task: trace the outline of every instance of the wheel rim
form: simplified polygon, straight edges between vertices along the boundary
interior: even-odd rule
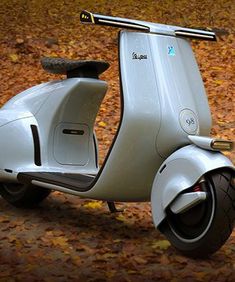
[[[168,222],[171,230],[174,234],[180,240],[188,243],[197,241],[205,235],[209,229],[213,220],[215,211],[215,194],[214,190],[210,181],[206,181],[206,187],[204,191],[207,193],[207,199],[203,202],[194,207],[188,211],[182,214],[175,214],[169,210],[167,213]]]
[[[15,196],[22,193],[25,189],[25,186],[23,184],[19,184],[13,183],[15,184],[9,183],[7,184],[3,184],[3,189],[4,187],[5,191],[11,195]]]

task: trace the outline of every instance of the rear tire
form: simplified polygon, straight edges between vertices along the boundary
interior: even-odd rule
[[[0,184],[0,193],[3,198],[9,203],[14,206],[20,208],[31,208],[36,206],[41,202],[50,194],[51,190],[33,185],[29,184],[24,184],[8,183],[6,184]]]
[[[185,255],[196,258],[201,258],[206,257],[215,252],[222,246],[229,237],[233,230],[235,219],[235,193],[234,176],[232,175],[232,171],[221,169],[205,174],[207,199],[203,202],[182,214],[173,214],[169,208],[167,211],[167,216],[164,222],[160,225],[159,229],[168,239],[175,248]]]

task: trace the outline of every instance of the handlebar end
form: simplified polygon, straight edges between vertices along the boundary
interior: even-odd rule
[[[95,24],[95,22],[94,17],[92,13],[85,10],[83,10],[80,14],[80,21],[83,23],[91,24]]]

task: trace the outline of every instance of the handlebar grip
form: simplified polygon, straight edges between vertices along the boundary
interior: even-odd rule
[[[83,11],[82,11],[80,15],[80,19],[82,23],[95,24],[120,28],[132,29],[147,32],[151,31],[149,27],[143,24],[142,24],[138,21],[128,19],[102,15],[98,14],[94,14],[85,10]]]

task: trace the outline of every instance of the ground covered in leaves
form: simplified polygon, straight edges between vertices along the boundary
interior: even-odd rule
[[[41,56],[58,56],[77,59],[102,59],[108,61],[111,66],[101,77],[109,82],[109,89],[100,110],[96,123],[96,129],[100,145],[101,164],[118,126],[120,112],[117,52],[117,30],[106,27],[83,26],[79,22],[79,13],[83,9],[105,14],[192,27],[208,27],[217,28],[219,37],[217,43],[198,41],[192,42],[204,81],[212,113],[213,122],[212,135],[223,138],[234,139],[235,134],[234,75],[234,4],[232,0],[179,1],[152,1],[148,0],[138,1],[121,1],[95,0],[91,1],[1,0],[0,9],[0,106],[19,92],[33,85],[60,77],[47,74],[41,68],[39,62]],[[0,281],[183,281],[235,281],[235,231],[225,246],[208,260],[192,260],[181,256],[174,250],[160,233],[155,230],[152,223],[150,205],[147,203],[119,204],[125,211],[117,215],[110,215],[105,203],[79,199],[75,197],[54,192],[35,210],[16,210],[0,199]],[[235,161],[235,152],[227,154],[231,160]]]

